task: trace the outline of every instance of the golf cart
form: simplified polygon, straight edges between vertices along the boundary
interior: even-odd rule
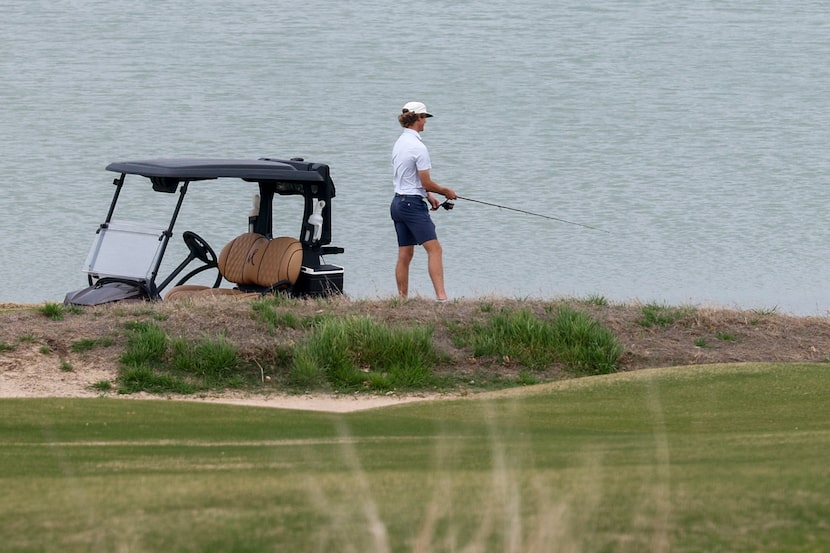
[[[324,263],[323,255],[343,253],[343,248],[331,246],[331,202],[335,195],[335,188],[327,165],[307,162],[298,158],[287,160],[262,158],[257,160],[219,159],[160,159],[111,163],[105,168],[121,175],[112,181],[116,188],[105,220],[98,229],[83,269],[88,275],[88,287],[68,293],[64,302],[69,305],[95,305],[124,300],[161,300],[163,292],[171,285],[164,296],[165,301],[188,297],[210,295],[268,294],[280,291],[295,296],[319,296],[343,293],[343,267]],[[217,257],[214,249],[200,236],[189,229],[181,234],[187,250],[186,257],[165,276],[159,274],[185,197],[191,184],[200,187],[218,179],[236,179],[255,184],[254,207],[247,216],[247,229],[228,242]],[[163,195],[179,195],[171,199],[172,213],[166,226],[148,224],[145,217],[130,221],[114,217],[126,180],[136,181],[148,190]],[[301,196],[302,210],[297,237],[273,237],[275,200],[282,196]],[[211,269],[218,272],[212,283],[194,284],[191,279]],[[232,188],[225,186],[213,189],[213,197]],[[184,273],[194,261],[198,265]],[[220,287],[225,280],[232,286]]]

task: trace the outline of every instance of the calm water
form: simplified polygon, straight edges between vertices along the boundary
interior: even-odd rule
[[[460,201],[454,211],[435,214],[444,248],[448,290],[455,297],[488,294],[543,297],[602,295],[611,300],[722,305],[824,315],[830,310],[827,197],[830,69],[830,4],[823,2],[696,2],[684,7],[668,1],[519,0],[515,2],[430,1],[410,13],[399,3],[364,0],[335,3],[327,1],[166,2],[3,0],[0,27],[0,124],[3,129],[0,236],[0,301],[57,301],[86,281],[80,269],[112,193],[109,161],[173,156],[294,157],[329,163],[338,188],[334,223],[335,241],[348,252],[328,260],[346,266],[346,292],[355,297],[392,296],[396,247],[387,209],[391,194],[389,152],[400,130],[394,118],[405,101],[422,100],[435,115],[423,136],[433,156],[433,177],[464,195],[604,228],[606,233]],[[216,186],[192,196],[176,231],[195,229],[218,248],[244,228],[251,192],[244,186],[229,186],[230,194],[217,194]],[[413,262],[413,292],[431,296],[423,251]],[[141,217],[152,218],[158,210],[148,204]]]

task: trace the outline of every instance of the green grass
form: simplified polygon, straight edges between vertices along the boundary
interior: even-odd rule
[[[62,320],[65,315],[66,309],[63,304],[51,302],[45,302],[42,306],[38,307],[38,311],[43,315],[53,320]]]
[[[128,331],[128,341],[127,348],[121,358],[121,364],[129,367],[146,366],[157,366],[162,364],[167,349],[168,339],[163,330],[153,323],[137,321],[125,324]]]
[[[171,339],[162,329],[152,322],[134,321],[126,325],[128,332],[128,345],[122,355],[118,381],[119,385],[118,392],[124,394],[144,391],[154,393],[170,392],[188,394],[213,388],[238,388],[246,383],[245,368],[235,346],[221,336],[215,337],[205,336],[195,341],[182,338]]]
[[[609,301],[605,296],[598,294],[590,294],[582,300],[586,305],[603,306],[609,306]]]
[[[238,370],[243,363],[237,352],[236,347],[229,343],[225,338],[220,336],[216,338],[205,337],[199,341],[191,341],[179,338],[172,342],[172,354],[170,362],[175,370],[199,377],[205,387],[225,386],[231,383],[240,384]]]
[[[256,301],[251,304],[254,319],[264,323],[272,334],[281,329],[295,329],[308,328],[319,322],[330,315],[322,313],[312,317],[303,317],[296,315],[292,308],[298,300],[289,298],[280,294]]]
[[[830,544],[830,482],[825,475],[830,446],[829,370],[827,364],[715,366],[640,372],[582,379],[512,391],[497,397],[420,403],[343,415],[164,401],[17,399],[0,401],[0,529],[4,551],[229,551],[482,552],[615,551],[820,552]]]
[[[643,306],[641,311],[642,315],[638,321],[640,325],[646,328],[650,328],[656,326],[666,326],[671,325],[684,318],[694,313],[694,308],[688,307],[679,308],[655,303],[650,303]]]
[[[718,332],[714,335],[716,339],[723,342],[737,342],[737,337],[733,334],[729,332]],[[708,340],[704,337],[699,337],[694,340],[694,346],[704,349],[717,349],[717,346],[710,344]]]
[[[161,394],[165,393],[192,394],[197,391],[198,387],[179,376],[157,371],[146,365],[124,366],[120,371],[118,379],[118,393],[127,394],[139,392],[145,392]]]
[[[87,338],[81,339],[73,343],[70,348],[72,352],[79,353],[89,351],[99,347],[108,347],[114,344],[113,338],[109,337],[101,337],[99,338]]]
[[[66,313],[79,314],[83,312],[82,308],[78,306],[70,306],[68,307],[61,303],[51,302],[46,302],[35,309],[46,317],[56,321],[65,319]]]
[[[377,390],[404,389],[427,386],[434,380],[430,369],[441,359],[432,342],[433,327],[426,325],[414,325],[398,328],[386,326],[368,317],[349,317],[341,319],[324,319],[315,324],[307,340],[295,350],[290,373],[290,383],[297,387],[314,387],[326,382],[338,390],[372,389]]]
[[[760,317],[764,317],[771,316],[777,314],[778,310],[777,305],[772,307],[758,308],[754,310],[755,314]]]
[[[192,393],[210,389],[239,388],[263,378],[267,369],[269,381],[276,372],[287,386],[296,389],[322,388],[339,391],[372,390],[377,391],[422,389],[442,382],[432,374],[433,367],[444,359],[436,351],[432,342],[433,327],[426,325],[411,325],[399,328],[388,327],[368,317],[348,317],[339,319],[325,317],[313,318],[308,324],[311,328],[306,338],[290,350],[274,348],[269,362],[243,360],[234,345],[222,336],[205,336],[198,340],[169,337],[155,322],[135,321],[126,324],[128,343],[122,358],[117,392],[125,394],[143,391],[157,393]],[[263,313],[276,313],[269,307],[255,310],[260,318]],[[277,313],[278,320],[266,315],[265,321],[285,320]]]
[[[566,307],[560,307],[551,311],[548,318],[537,316],[527,309],[512,310],[504,309],[491,314],[487,322],[468,325],[456,325],[452,328],[457,344],[462,347],[470,347],[474,356],[484,356],[512,360],[531,370],[543,368],[561,362],[568,371],[578,374],[605,374],[614,371],[623,349],[611,332],[585,313]]]
[[[107,380],[101,380],[92,384],[91,387],[93,389],[100,392],[107,392],[111,391],[113,387],[111,382]]]

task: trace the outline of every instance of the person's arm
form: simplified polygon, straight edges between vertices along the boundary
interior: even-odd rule
[[[430,169],[418,170],[421,183],[425,190],[428,192],[427,197],[434,208],[437,208],[437,199],[431,198],[429,193],[437,193],[442,195],[451,200],[457,199],[457,195],[453,189],[442,186],[430,178]]]

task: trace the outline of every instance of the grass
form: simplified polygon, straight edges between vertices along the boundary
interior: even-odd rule
[[[527,309],[504,309],[491,315],[485,323],[476,323],[471,326],[456,325],[454,334],[458,345],[471,347],[473,356],[501,357],[507,361],[511,359],[532,370],[562,362],[568,371],[581,375],[604,374],[614,371],[622,351],[620,344],[612,333],[588,315],[565,306],[553,310],[549,318],[539,317]]]
[[[172,357],[170,363],[178,371],[200,377],[205,387],[225,386],[238,387],[244,382],[238,372],[242,362],[235,347],[220,335],[216,338],[207,337],[195,342],[180,338],[175,340],[172,344]]]
[[[119,378],[119,393],[134,393],[140,391],[156,393],[170,392],[188,394],[201,390],[215,388],[240,387],[246,382],[239,370],[243,363],[235,347],[221,336],[214,338],[206,336],[196,342],[182,338],[170,339],[162,329],[152,322],[134,321],[127,324],[128,334],[127,348],[121,357],[121,368]]]
[[[73,343],[70,348],[72,352],[78,353],[90,351],[99,347],[108,347],[114,345],[114,340],[110,337],[101,337],[99,338],[87,338],[81,339]]]
[[[292,329],[307,328],[320,318],[308,317],[300,317],[291,309],[298,300],[289,298],[281,293],[252,303],[251,306],[254,318],[266,324],[272,334],[281,329],[287,328]]]
[[[352,390],[366,388],[377,390],[388,390],[398,388],[424,387],[435,381],[431,373],[431,367],[441,359],[430,340],[434,329],[426,324],[395,328],[380,324],[368,317],[349,317],[351,318],[323,320],[314,327],[306,342],[295,350],[289,380],[294,386],[305,387],[318,385],[322,382],[327,382],[337,390]]]
[[[711,347],[705,337],[699,337],[694,340],[694,344],[696,347],[703,348],[707,348]]]
[[[200,388],[178,376],[163,372],[158,372],[146,365],[136,365],[123,368],[118,376],[118,393],[127,394],[141,392],[146,392],[160,394],[166,393],[193,394]]]
[[[37,311],[44,316],[52,320],[58,321],[64,319],[66,313],[70,313],[77,314],[82,313],[82,308],[75,306],[68,307],[61,303],[51,302],[46,302],[37,308]]]
[[[675,307],[654,303],[650,303],[642,306],[642,314],[638,322],[642,326],[646,328],[667,326],[671,325],[688,316],[694,313],[694,308],[688,307]]]
[[[62,320],[65,315],[66,309],[63,304],[51,302],[46,302],[41,306],[39,308],[39,312],[46,317],[55,320]]]
[[[326,388],[337,391],[376,391],[409,390],[439,387],[451,376],[441,377],[433,373],[433,366],[453,361],[436,349],[433,338],[436,325],[419,323],[385,324],[369,316],[338,316],[328,313],[300,316],[293,311],[297,300],[278,297],[252,303],[252,318],[266,325],[271,335],[301,328],[308,331],[290,352],[275,349],[273,365],[268,366],[268,377],[286,367],[282,381],[295,390]],[[487,324],[453,325],[456,342],[472,347],[473,356],[502,358],[507,363],[515,362],[531,371],[560,363],[570,372],[581,375],[603,374],[615,371],[622,348],[611,332],[585,313],[563,306],[548,309],[548,317],[540,318],[527,309],[492,311],[492,305],[485,303],[480,310],[487,318]],[[185,389],[196,391],[208,388],[244,386],[247,379],[238,372],[245,364],[231,344],[223,338],[203,337],[201,342],[169,337],[153,321],[133,321],[127,324],[129,334],[128,347],[121,360],[123,366],[119,392],[162,391],[166,382],[175,393]],[[539,381],[527,370],[521,370],[512,384],[527,385]],[[256,361],[263,379],[267,364]],[[198,383],[189,377],[202,377]]]
[[[100,392],[104,393],[108,392],[112,390],[112,383],[107,380],[99,380],[91,385],[92,389],[96,390]]]
[[[722,332],[718,332],[714,335],[716,339],[722,342],[728,342],[733,343],[737,341],[737,337],[733,333],[724,331]],[[717,346],[710,344],[708,340],[704,337],[699,337],[694,340],[694,345],[699,348],[705,349],[708,348],[716,348]]]
[[[287,366],[286,384],[301,389],[328,387],[337,391],[368,390],[376,391],[423,388],[441,380],[432,375],[432,366],[442,359],[432,345],[432,327],[416,325],[392,329],[367,317],[352,317],[340,318],[322,317],[314,320],[310,335],[289,354],[278,348],[273,351],[272,362]],[[138,391],[188,393],[209,389],[240,388],[253,381],[258,373],[264,379],[265,368],[257,361],[251,363],[242,358],[234,345],[221,335],[217,337],[205,336],[196,341],[182,337],[172,338],[153,322],[134,321],[127,324],[128,344],[122,357],[119,384],[119,393],[133,393]],[[268,366],[269,380],[275,367]]]
[[[605,296],[598,294],[590,294],[582,300],[586,305],[603,306],[609,306],[609,301]]]
[[[125,324],[128,331],[128,343],[127,348],[121,358],[122,365],[129,366],[157,366],[162,364],[167,348],[168,339],[164,331],[155,324],[141,321],[136,321]]]
[[[830,542],[830,481],[824,477],[830,448],[828,365],[764,365],[758,364],[647,371],[582,379],[466,400],[433,402],[341,415],[158,401],[28,399],[0,400],[0,484],[4,491],[0,519],[5,551],[339,551],[383,552],[712,551],[824,551]]]
[[[460,382],[475,382],[479,389],[532,385],[550,378],[551,369],[579,376],[616,372],[623,348],[613,333],[587,313],[566,304],[552,303],[534,311],[526,301],[498,309],[488,301],[480,305],[476,319],[438,322],[401,321],[390,323],[368,315],[339,315],[326,308],[297,314],[297,300],[280,296],[251,303],[249,316],[275,337],[298,336],[294,344],[269,348],[266,356],[245,357],[225,335],[190,337],[168,335],[159,325],[161,318],[145,312],[143,319],[126,322],[127,346],[120,359],[121,367],[116,389],[120,393],[193,393],[210,389],[241,388],[256,382],[298,391],[315,390],[388,392],[457,387]],[[436,347],[435,331],[440,323],[459,349],[470,351],[464,358],[490,365],[497,362],[510,369],[511,374],[478,372],[470,377],[456,371],[439,373],[433,369],[458,363],[453,357]],[[71,351],[87,351],[105,343],[90,339],[74,342]],[[405,303],[391,308],[402,309]]]

